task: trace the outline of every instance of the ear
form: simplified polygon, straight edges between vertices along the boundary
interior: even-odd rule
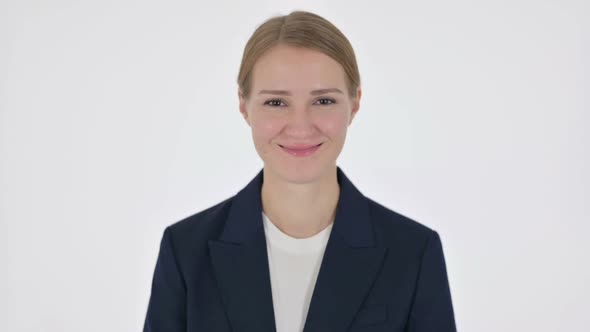
[[[360,108],[360,101],[362,93],[362,90],[360,86],[358,86],[356,92],[356,96],[353,100],[353,106],[351,111],[351,115],[349,125],[352,123],[353,119],[357,113]]]
[[[242,115],[248,124],[249,125],[250,125],[248,117],[248,113],[246,107],[246,100],[243,95],[242,91],[239,87],[238,89],[239,106],[239,110]]]

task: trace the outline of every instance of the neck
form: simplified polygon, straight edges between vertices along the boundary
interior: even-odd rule
[[[300,184],[288,182],[264,168],[264,179],[261,191],[262,208],[264,212],[277,228],[288,235],[297,238],[305,238],[317,234],[333,222],[340,192],[336,169],[327,172],[315,181],[310,183]]]

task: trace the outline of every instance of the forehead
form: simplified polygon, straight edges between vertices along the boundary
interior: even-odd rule
[[[261,56],[257,61],[253,69],[252,76],[252,85],[254,89],[279,88],[298,90],[308,90],[314,88],[337,87],[344,88],[346,84],[346,79],[344,71],[341,65],[335,60],[319,51],[306,48],[282,45],[278,45],[270,49]]]

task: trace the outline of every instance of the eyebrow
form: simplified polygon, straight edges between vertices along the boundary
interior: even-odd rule
[[[313,90],[309,93],[312,95],[319,95],[334,92],[343,94],[343,93],[340,89],[336,88],[327,88],[325,89],[321,89]],[[268,94],[281,95],[285,95],[289,96],[292,95],[290,91],[284,90],[260,90],[258,94]]]

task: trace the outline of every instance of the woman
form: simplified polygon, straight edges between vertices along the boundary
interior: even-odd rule
[[[252,130],[255,147],[264,164],[263,169],[236,195],[170,226],[164,231],[154,274],[144,331],[156,332],[291,331],[319,332],[334,331],[456,331],[454,317],[441,242],[436,232],[373,201],[359,192],[336,163],[345,141],[347,129],[359,109],[361,94],[359,74],[353,49],[345,36],[332,24],[319,16],[308,12],[296,11],[288,15],[271,18],[258,27],[245,47],[238,79],[239,111]]]

